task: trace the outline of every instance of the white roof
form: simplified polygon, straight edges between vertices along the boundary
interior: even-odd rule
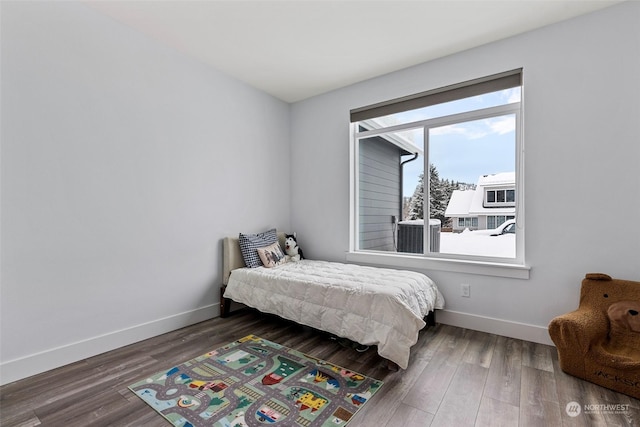
[[[468,216],[470,213],[470,208],[471,204],[476,192],[475,190],[454,190],[452,194],[449,202],[445,211],[445,217],[459,217]]]
[[[402,149],[410,153],[415,154],[424,155],[424,151],[410,140],[402,135],[397,133],[389,133],[380,135],[383,138]],[[364,120],[359,123],[364,127],[372,130],[384,128],[392,125],[394,123],[387,123],[384,118],[375,118]]]
[[[485,188],[515,187],[515,172],[500,173],[480,176],[477,185],[476,190],[454,190],[445,212],[445,217],[460,217],[486,215],[515,214],[515,207],[494,207],[488,208],[483,206]]]
[[[515,186],[515,172],[505,172],[501,173],[480,176],[477,183],[477,187],[510,186]]]

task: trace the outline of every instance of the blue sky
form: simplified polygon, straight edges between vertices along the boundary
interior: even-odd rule
[[[440,178],[475,184],[480,175],[515,171],[515,115],[507,115],[431,129],[429,141],[429,159],[437,168]],[[520,88],[515,88],[397,114],[387,117],[385,121],[398,124],[411,122],[515,102],[520,101]],[[405,165],[404,196],[411,196],[417,184],[419,175],[424,169],[424,159],[421,157]],[[400,133],[405,137],[413,141],[418,147],[423,148],[422,130]]]
[[[480,176],[486,174],[515,171],[515,130],[499,130],[492,128],[491,124],[500,121],[509,121],[514,124],[515,118],[510,116],[461,124],[444,128],[432,129],[429,148],[429,161],[435,165],[441,179],[447,179],[471,184],[475,184]],[[423,171],[425,159],[421,156],[413,162],[405,164],[404,196],[412,195],[417,184],[419,174]]]

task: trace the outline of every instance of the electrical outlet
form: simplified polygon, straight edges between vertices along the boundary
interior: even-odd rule
[[[469,298],[470,296],[470,285],[468,284],[461,284],[461,296]]]

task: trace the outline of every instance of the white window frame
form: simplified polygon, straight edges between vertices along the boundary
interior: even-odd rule
[[[458,220],[458,228],[462,227],[473,228],[477,228],[478,226],[478,217],[459,217]],[[462,224],[459,223],[462,222]]]
[[[514,215],[502,214],[498,214],[500,215],[488,215],[486,219],[487,223],[487,229],[494,229],[498,227],[503,223],[512,219],[515,219]],[[499,218],[500,217],[504,217],[505,221],[498,223],[497,218]],[[492,223],[491,219],[493,219],[493,223],[491,227],[489,225],[491,221]]]
[[[446,116],[361,132],[357,132],[356,123],[351,124],[351,141],[350,148],[351,166],[350,229],[350,249],[347,255],[348,261],[387,265],[397,267],[433,269],[525,279],[529,279],[529,267],[525,264],[524,207],[524,145],[522,137],[522,113],[521,102],[503,105]],[[515,187],[516,205],[516,258],[483,257],[458,254],[435,253],[425,250],[425,254],[409,254],[368,250],[364,251],[357,248],[359,226],[358,221],[358,176],[359,140],[366,138],[396,132],[422,128],[424,137],[424,171],[429,171],[429,129],[449,125],[507,115],[515,114],[516,183]],[[424,238],[424,247],[428,249],[430,238],[430,227],[425,227]],[[429,188],[429,173],[424,173],[424,186],[426,192]]]
[[[507,192],[511,190],[515,192],[516,191],[514,187],[502,188],[498,188],[495,187],[491,188],[486,188],[484,197],[483,202],[484,207],[512,207],[516,206],[516,201],[507,201]],[[497,201],[497,192],[504,192],[505,201],[501,202]],[[488,199],[488,192],[494,192],[496,196],[496,200],[491,203]]]

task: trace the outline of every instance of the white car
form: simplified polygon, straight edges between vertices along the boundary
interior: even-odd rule
[[[492,230],[491,231],[490,236],[497,236],[507,234],[514,234],[516,231],[516,223],[515,219],[511,219],[506,221],[496,228]]]

